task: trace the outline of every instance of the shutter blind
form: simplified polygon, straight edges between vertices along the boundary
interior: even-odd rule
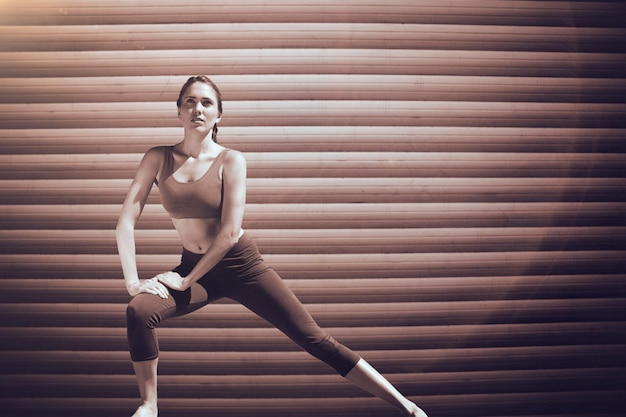
[[[151,146],[177,142],[182,134],[174,114],[177,91],[189,75],[208,74],[217,82],[225,99],[219,142],[244,152],[250,165],[245,226],[270,262],[325,329],[366,358],[432,416],[623,416],[626,366],[626,198],[626,143],[625,10],[622,2],[469,0],[313,1],[236,0],[229,2],[154,0],[147,2],[120,0],[1,1],[0,7],[0,113],[1,281],[0,405],[3,417],[130,415],[138,397],[126,347],[124,315],[127,299],[115,246],[114,227],[124,195],[142,154]],[[224,300],[161,326],[160,416],[395,416],[397,411],[362,392],[295,347],[284,336],[238,305]],[[138,260],[143,278],[173,267],[179,259],[179,243],[154,189],[137,229]]]

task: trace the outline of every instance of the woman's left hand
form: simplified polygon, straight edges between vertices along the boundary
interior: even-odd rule
[[[170,272],[166,272],[156,275],[157,280],[169,288],[175,290],[180,291],[184,291],[189,288],[187,281],[176,272],[168,271]]]

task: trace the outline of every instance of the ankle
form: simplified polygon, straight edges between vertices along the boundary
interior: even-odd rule
[[[407,417],[428,417],[426,413],[414,403],[410,403],[412,404],[407,409]]]
[[[155,411],[155,413],[158,409],[157,402],[155,401],[144,401],[141,406],[142,407],[149,409],[151,411]]]
[[[138,408],[135,412],[132,417],[158,417],[158,409],[156,403],[152,402],[144,401]]]

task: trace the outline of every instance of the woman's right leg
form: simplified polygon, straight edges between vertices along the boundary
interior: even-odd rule
[[[135,373],[142,402],[140,406],[133,415],[132,417],[157,417],[158,413],[158,407],[157,402],[158,398],[157,391],[157,372],[158,358],[146,361],[133,362],[133,366]]]
[[[143,293],[134,297],[129,304],[127,310],[127,334],[130,353],[142,402],[141,406],[137,409],[133,417],[156,417],[158,413],[157,402],[157,370],[159,350],[156,328],[160,323],[171,317],[187,314],[202,307],[211,301],[205,288],[198,284],[194,284],[188,291],[180,292],[170,290],[170,297],[163,299],[155,295]]]

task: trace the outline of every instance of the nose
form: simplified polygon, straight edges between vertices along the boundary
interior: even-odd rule
[[[201,102],[197,102],[195,106],[194,111],[195,114],[201,114],[203,110],[203,106]]]

